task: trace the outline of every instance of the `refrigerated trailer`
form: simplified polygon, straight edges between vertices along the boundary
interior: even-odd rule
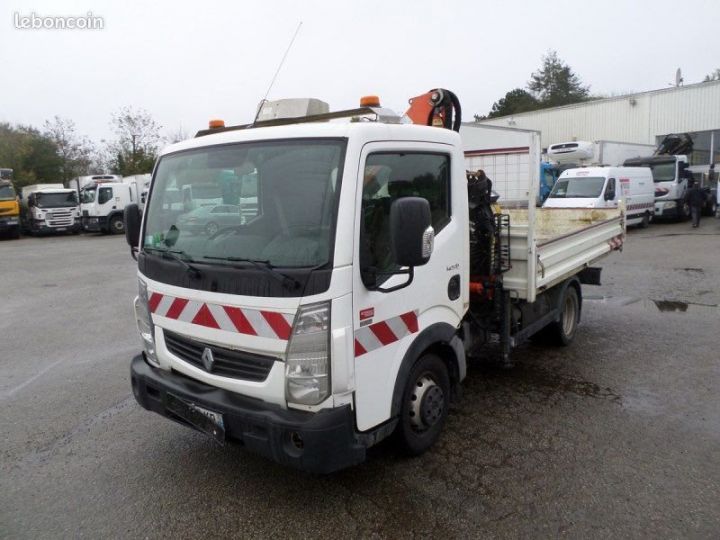
[[[131,363],[132,390],[140,406],[207,434],[219,443],[236,442],[275,461],[311,472],[327,473],[364,461],[367,449],[393,433],[408,454],[427,451],[440,435],[452,400],[457,399],[469,359],[494,356],[511,367],[512,349],[535,334],[562,345],[576,339],[582,306],[582,283],[599,283],[598,261],[622,247],[624,232],[623,208],[576,210],[536,208],[537,174],[526,189],[502,193],[500,201],[483,171],[467,172],[461,135],[448,129],[402,124],[384,109],[365,107],[344,114],[364,121],[328,124],[320,120],[342,118],[339,113],[235,127],[210,129],[162,151],[154,173],[148,202],[142,216],[135,204],[126,208],[126,237],[138,262],[135,312],[143,350]],[[179,189],[222,177],[224,182],[240,182],[252,169],[256,183],[257,209],[254,217],[241,216],[206,237],[183,230],[183,209],[174,204]]]

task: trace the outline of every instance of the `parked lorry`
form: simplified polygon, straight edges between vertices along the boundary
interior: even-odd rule
[[[692,153],[693,141],[689,134],[666,136],[655,149],[652,155],[625,160],[623,165],[627,167],[649,167],[652,172],[655,189],[655,218],[672,218],[683,221],[689,218],[690,210],[686,195],[692,175],[689,169],[689,161],[687,156]]]
[[[635,158],[652,153],[655,148],[654,145],[602,140],[595,141],[573,141],[554,144],[549,146],[547,152],[548,158],[566,167],[601,166],[620,166],[628,159]]]
[[[64,187],[62,183],[50,183],[25,186],[21,189],[21,225],[23,230],[29,234],[70,232],[76,234],[81,230],[79,208],[75,190]]]
[[[599,283],[598,260],[623,246],[624,223],[621,209],[536,209],[537,183],[521,191],[512,186],[493,186],[482,171],[466,173],[463,143],[459,134],[459,104],[451,91],[435,90],[411,100],[409,125],[368,97],[359,109],[231,127],[217,126],[163,150],[156,165],[148,204],[142,216],[136,204],[126,207],[126,237],[138,262],[138,295],[133,306],[144,351],[131,361],[133,395],[142,407],[209,435],[219,442],[234,441],[275,461],[313,472],[327,473],[364,461],[367,449],[394,432],[407,453],[422,454],[437,440],[467,371],[467,359],[495,354],[510,367],[512,349],[534,335],[566,344],[575,339],[582,306],[582,283]],[[208,236],[189,235],[178,222],[177,191],[184,185],[203,185],[223,171],[234,171],[237,183],[250,171],[257,171],[257,214],[248,220],[238,212],[236,220]],[[355,122],[323,122],[348,117]]]
[[[4,233],[15,239],[19,238],[20,234],[20,207],[17,194],[12,183],[12,178],[13,170],[8,168],[0,168],[0,234]]]
[[[86,185],[80,192],[83,229],[90,232],[100,232],[114,234],[122,234],[125,229],[123,214],[124,208],[129,204],[139,204],[138,183],[131,177],[127,177],[117,181],[97,181]]]
[[[653,178],[649,168],[637,167],[583,167],[564,170],[545,203],[543,208],[592,208],[625,207],[626,225],[637,225],[646,229],[653,217],[655,202]]]

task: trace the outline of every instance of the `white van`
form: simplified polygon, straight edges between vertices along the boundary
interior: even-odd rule
[[[646,228],[654,215],[655,197],[653,179],[650,168],[644,167],[584,167],[565,170],[559,178],[542,207],[561,208],[606,208],[617,207],[622,199],[626,208],[626,220],[628,225],[639,225]]]

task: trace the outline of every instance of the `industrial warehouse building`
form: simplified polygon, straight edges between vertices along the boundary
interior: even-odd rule
[[[720,81],[712,81],[597,100],[571,105],[482,120],[478,124],[535,130],[541,132],[541,143],[544,148],[561,142],[606,140],[657,145],[667,134],[688,133],[693,137],[694,149],[689,162],[694,173],[707,173],[710,165],[720,163]]]

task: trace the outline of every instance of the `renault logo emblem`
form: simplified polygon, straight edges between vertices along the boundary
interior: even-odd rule
[[[215,361],[213,355],[212,350],[206,347],[203,352],[201,357],[203,365],[208,372],[211,372]]]

